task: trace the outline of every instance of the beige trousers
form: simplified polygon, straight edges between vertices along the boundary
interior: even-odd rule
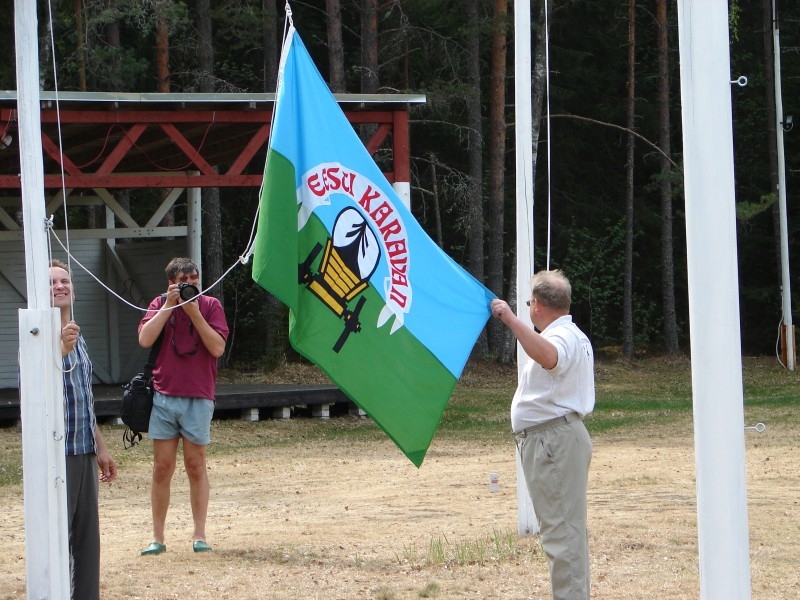
[[[527,486],[540,527],[540,538],[548,559],[553,600],[590,600],[590,582],[587,519],[587,503],[588,471],[592,454],[592,444],[583,422],[575,415],[544,427],[534,428],[523,436],[516,436]]]

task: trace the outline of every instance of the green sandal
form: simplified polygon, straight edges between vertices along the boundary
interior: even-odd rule
[[[195,540],[193,543],[193,551],[196,553],[203,552],[207,552],[212,550],[212,548],[206,541],[202,540]]]
[[[162,553],[166,551],[166,545],[153,541],[148,547],[141,551],[140,555],[157,555]]]

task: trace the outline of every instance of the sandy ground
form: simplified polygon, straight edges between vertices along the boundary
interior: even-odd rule
[[[237,456],[210,454],[211,500],[208,533],[215,552],[195,555],[191,549],[191,521],[185,475],[176,472],[165,555],[141,558],[138,551],[150,541],[149,466],[145,460],[126,466],[116,483],[101,488],[102,596],[111,599],[366,599],[391,600],[423,598],[527,599],[550,597],[546,563],[535,536],[518,537],[514,451],[511,442],[485,445],[436,437],[422,468],[418,470],[388,441],[372,442],[330,439],[242,451]],[[645,437],[595,436],[589,504],[593,599],[696,599],[699,595],[693,440],[691,428],[676,435]],[[800,598],[800,495],[797,435],[777,425],[760,434],[746,434],[752,587],[752,598],[767,600]],[[0,487],[0,598],[25,598],[25,560],[22,486]],[[292,425],[268,420],[247,425],[255,433]],[[500,473],[500,492],[490,493],[487,474],[492,470]],[[147,444],[132,451],[149,453]]]

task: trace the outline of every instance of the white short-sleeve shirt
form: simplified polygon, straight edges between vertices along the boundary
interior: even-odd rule
[[[513,431],[518,432],[547,421],[574,412],[584,417],[592,411],[595,403],[594,362],[591,343],[585,334],[573,323],[571,315],[565,315],[552,322],[541,334],[558,349],[557,365],[549,371],[531,359],[523,369],[511,405],[511,423]]]

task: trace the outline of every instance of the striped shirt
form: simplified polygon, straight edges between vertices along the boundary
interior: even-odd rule
[[[94,434],[96,419],[94,411],[94,400],[92,390],[92,363],[89,356],[87,346],[82,336],[79,336],[75,348],[70,354],[63,358],[63,380],[64,384],[66,455],[79,455],[96,453]]]

